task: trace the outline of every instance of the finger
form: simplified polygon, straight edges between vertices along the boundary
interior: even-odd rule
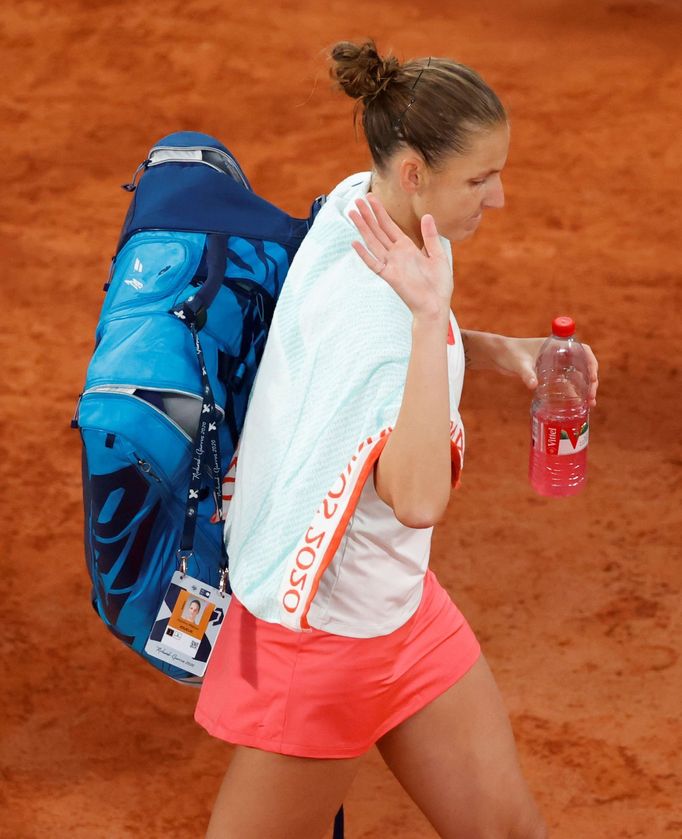
[[[532,364],[529,363],[524,365],[521,371],[521,379],[528,388],[532,390],[536,388],[538,383],[534,367]]]
[[[370,252],[358,241],[352,241],[352,246],[356,252],[360,257],[367,267],[375,273],[379,274],[382,269],[386,267],[386,263],[378,259]]]
[[[357,199],[355,203],[365,223],[377,239],[386,249],[390,249],[393,242],[389,236],[382,228],[382,226],[371,207],[365,200]]]
[[[421,218],[421,231],[426,253],[431,258],[445,257],[445,253],[439,236],[433,215],[427,214]]]
[[[368,193],[365,198],[370,205],[381,228],[392,242],[398,241],[401,237],[405,235],[398,225],[392,220],[380,199],[374,193]]]
[[[598,382],[598,363],[596,358],[590,346],[583,343],[584,348],[586,349],[588,360],[588,366],[590,377],[590,381],[596,383]]]
[[[588,363],[589,385],[588,399],[593,408],[596,404],[596,396],[599,384],[598,375],[598,363],[595,355],[591,348],[588,344],[582,344],[586,352]]]
[[[349,216],[362,236],[368,249],[381,261],[386,261],[386,248],[369,227],[361,213],[356,210],[349,210]]]

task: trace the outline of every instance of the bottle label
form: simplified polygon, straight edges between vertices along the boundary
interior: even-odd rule
[[[543,453],[551,455],[573,455],[585,449],[589,440],[589,419],[564,421],[558,420],[543,420],[535,415],[532,420],[532,444],[534,448]]]

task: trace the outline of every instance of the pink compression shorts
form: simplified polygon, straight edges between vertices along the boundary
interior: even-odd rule
[[[195,712],[195,720],[212,735],[229,742],[283,754],[316,758],[346,758],[364,754],[381,736],[432,701],[460,679],[478,659],[481,649],[470,627],[432,572],[427,570],[420,606],[406,623],[388,635],[370,638],[352,638],[315,630],[299,633],[252,616],[234,596],[210,661]]]

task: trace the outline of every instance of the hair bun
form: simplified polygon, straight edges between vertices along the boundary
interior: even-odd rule
[[[361,44],[345,41],[336,43],[331,50],[332,65],[330,74],[344,92],[352,98],[368,101],[377,96],[400,72],[400,62],[392,54],[384,59],[378,54],[375,42],[371,39]]]

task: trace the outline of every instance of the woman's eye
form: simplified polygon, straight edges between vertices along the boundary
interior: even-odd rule
[[[470,181],[471,184],[475,186],[479,186],[485,183],[485,179],[474,179]]]

